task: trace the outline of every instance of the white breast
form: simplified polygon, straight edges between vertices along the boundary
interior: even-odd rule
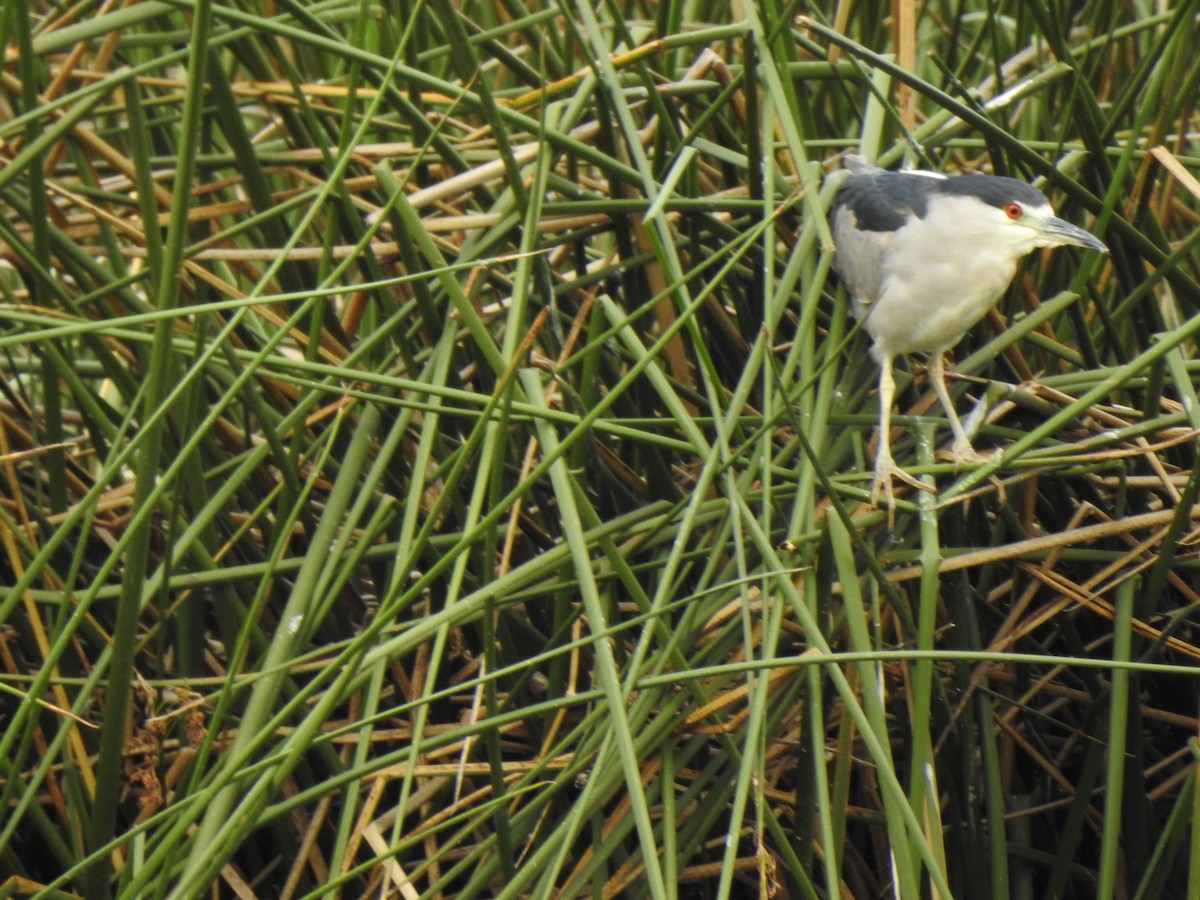
[[[859,315],[867,314],[863,325],[876,341],[876,356],[947,350],[996,303],[1014,277],[1018,259],[1032,248],[996,247],[1001,252],[973,252],[983,243],[996,240],[997,229],[972,228],[963,212],[970,207],[978,218],[978,202],[969,198],[942,197],[918,229],[906,226],[892,233],[884,258],[878,298],[870,307],[857,310]],[[963,252],[947,253],[944,241],[935,246],[925,236],[932,234],[955,234],[954,245]]]

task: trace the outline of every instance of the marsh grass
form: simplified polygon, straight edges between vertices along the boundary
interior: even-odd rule
[[[6,893],[98,898],[391,896],[1198,897],[1196,490],[1198,211],[1196,5],[895,4],[661,3],[238,2],[22,3],[4,3],[0,194],[0,532],[3,536],[0,868]],[[960,471],[935,456],[944,434],[918,359],[902,366],[896,458],[938,492],[903,495],[894,526],[868,505],[876,372],[830,270],[832,242],[824,217],[844,151],[947,171],[988,170],[1038,181],[1064,217],[1102,235],[1111,257],[1066,250],[1033,256],[995,312],[956,349],[959,408],[989,404],[978,444],[1000,451],[992,464]]]

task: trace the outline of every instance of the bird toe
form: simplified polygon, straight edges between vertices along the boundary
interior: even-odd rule
[[[958,468],[985,464],[996,460],[1003,452],[998,448],[991,449],[986,451],[978,451],[968,443],[964,445],[957,442],[949,448],[939,451],[938,456],[939,460],[952,463]]]

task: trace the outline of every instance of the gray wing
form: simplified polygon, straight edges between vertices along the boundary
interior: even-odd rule
[[[848,184],[842,187],[835,202],[831,224],[835,245],[834,267],[847,287],[853,301],[855,316],[861,318],[879,298],[882,289],[884,260],[893,235],[891,231],[870,231],[859,228],[851,197],[845,197]]]
[[[846,154],[843,160],[844,168],[855,175],[864,174],[873,174],[885,171],[872,163],[865,157],[857,154]]]

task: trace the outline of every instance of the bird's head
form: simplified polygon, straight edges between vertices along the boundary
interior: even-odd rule
[[[956,215],[961,217],[963,234],[985,234],[988,239],[1007,246],[1018,256],[1035,249],[1071,245],[1108,253],[1106,245],[1089,232],[1056,216],[1048,200],[1039,190],[1021,181],[1001,176],[964,176],[939,180],[931,185],[928,202],[932,205],[948,201],[954,203]]]

